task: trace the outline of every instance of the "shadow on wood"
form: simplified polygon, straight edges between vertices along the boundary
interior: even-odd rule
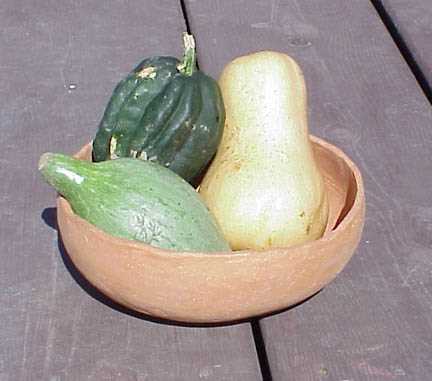
[[[54,229],[57,230],[57,208],[55,207],[49,207],[44,209],[41,215],[41,217],[45,223],[45,224]]]

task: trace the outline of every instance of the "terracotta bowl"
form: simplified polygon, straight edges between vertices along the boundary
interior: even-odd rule
[[[311,136],[317,160],[324,175],[330,198],[330,218],[324,236],[318,240],[297,246],[260,251],[246,251],[211,253],[176,252],[164,250],[140,243],[110,236],[74,214],[68,202],[63,197],[58,197],[58,225],[65,247],[73,262],[83,275],[99,290],[117,302],[134,310],[170,320],[198,323],[231,321],[268,313],[288,307],[305,299],[317,292],[335,278],[352,256],[360,239],[364,221],[365,203],[363,184],[360,172],[353,162],[338,148],[318,138]],[[77,153],[78,158],[90,160],[91,154],[90,142]]]

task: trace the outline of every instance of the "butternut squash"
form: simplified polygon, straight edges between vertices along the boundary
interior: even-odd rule
[[[265,249],[271,247],[284,247],[303,243],[321,237],[325,229],[328,216],[328,201],[322,177],[314,157],[308,131],[306,89],[302,71],[294,60],[286,55],[278,52],[264,51],[237,58],[225,67],[219,81],[225,106],[226,118],[222,140],[214,159],[201,183],[199,191],[221,228],[232,249]]]

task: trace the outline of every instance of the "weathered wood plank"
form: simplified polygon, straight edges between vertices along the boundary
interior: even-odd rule
[[[432,181],[431,145],[432,141],[432,110],[399,52],[371,4],[366,0],[337,1],[285,0],[269,2],[189,0],[187,6],[192,30],[196,33],[202,68],[217,76],[227,62],[237,56],[258,50],[271,49],[286,52],[295,58],[304,69],[309,95],[310,128],[313,133],[326,138],[346,151],[360,166],[364,175],[367,194],[367,217],[364,235],[358,251],[348,266],[332,284],[313,298],[298,307],[260,320],[273,380],[367,380],[397,379],[428,380],[432,371],[432,210],[430,200]]]
[[[181,32],[186,28],[178,0],[88,2],[83,0],[42,2],[6,0],[0,4],[0,24],[2,28],[0,39],[0,123],[1,129],[0,146],[0,207],[2,214],[0,221],[0,322],[0,377],[1,381],[36,380],[187,380],[214,379],[258,380],[260,374],[249,324],[215,328],[195,328],[163,324],[121,312],[88,286],[70,266],[66,254],[60,255],[55,227],[55,192],[44,183],[37,172],[37,162],[41,153],[48,151],[72,153],[92,138],[108,98],[116,82],[143,57],[155,54],[181,55]]]
[[[432,3],[428,0],[376,0],[377,3],[382,6],[389,17],[406,45],[422,73],[428,83],[430,89],[432,86]]]

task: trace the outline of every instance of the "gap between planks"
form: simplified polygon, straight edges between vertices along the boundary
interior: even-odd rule
[[[423,72],[399,30],[384,6],[381,0],[370,0],[375,9],[400,52],[404,60],[405,60],[416,79],[424,94],[430,103],[432,104],[432,88]]]

